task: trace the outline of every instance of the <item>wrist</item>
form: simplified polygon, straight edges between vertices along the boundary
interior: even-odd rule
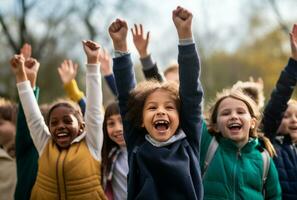
[[[178,31],[178,36],[180,40],[183,39],[192,38],[192,33],[189,29],[188,31]]]
[[[141,52],[139,51],[140,58],[143,59],[141,58],[145,58],[150,54],[146,51]]]
[[[126,42],[114,42],[114,49],[117,51],[127,52],[128,51],[127,44]]]
[[[99,63],[97,58],[95,57],[88,57],[87,59],[87,63],[90,64],[98,64]]]
[[[16,79],[17,83],[26,81],[27,79],[27,77],[25,73],[21,73],[16,75]]]

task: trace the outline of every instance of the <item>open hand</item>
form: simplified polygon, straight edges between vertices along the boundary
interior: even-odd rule
[[[140,56],[140,58],[143,58],[148,56],[148,52],[147,50],[149,42],[150,34],[150,32],[147,32],[146,35],[146,37],[143,32],[143,27],[140,23],[138,27],[135,23],[134,25],[134,30],[132,27],[131,30],[133,38],[133,42]]]
[[[72,62],[72,60],[64,60],[60,66],[59,68],[58,66],[58,72],[61,79],[63,83],[63,84],[67,84],[71,82],[76,77],[77,73],[77,71],[78,65]]]

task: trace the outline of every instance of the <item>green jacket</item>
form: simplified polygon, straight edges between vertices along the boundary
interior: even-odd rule
[[[219,145],[214,156],[205,173],[203,181],[204,191],[204,199],[207,200],[213,199],[220,200],[224,199],[229,200],[233,199],[236,200],[240,199],[257,200],[264,199],[262,193],[263,183],[262,179],[263,169],[263,161],[260,150],[260,145],[257,139],[250,138],[249,142],[239,150],[234,142],[229,139],[221,137],[217,137]],[[281,199],[281,190],[276,169],[272,159],[270,161],[270,165],[265,186],[266,199]],[[201,169],[203,169],[204,160],[211,140],[213,136],[210,135],[205,124],[204,123],[201,144],[201,154],[200,161]]]
[[[17,183],[15,193],[15,200],[26,200],[30,199],[31,191],[36,179],[38,166],[38,153],[34,145],[30,135],[30,132],[27,125],[23,109],[21,103],[19,103],[19,107],[17,119],[16,132],[16,150],[17,172]],[[38,100],[39,92],[39,88],[35,88],[34,93]]]

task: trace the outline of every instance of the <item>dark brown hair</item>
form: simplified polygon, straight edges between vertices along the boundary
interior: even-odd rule
[[[106,107],[103,124],[103,137],[104,135],[103,142],[102,152],[101,155],[102,159],[101,172],[102,176],[108,176],[108,174],[107,174],[110,170],[112,164],[112,160],[108,159],[110,151],[115,147],[119,147],[117,143],[116,143],[110,139],[107,130],[107,122],[110,116],[120,114],[120,110],[117,102],[112,102]],[[103,178],[100,180],[103,181]]]
[[[49,127],[51,112],[52,114],[53,110],[59,107],[65,107],[70,109],[73,114],[77,119],[79,123],[80,124],[84,123],[83,116],[80,108],[75,102],[68,100],[61,99],[56,101],[50,106],[50,107],[47,113],[46,118],[46,123]]]
[[[16,123],[17,115],[17,105],[13,102],[12,102],[0,97],[0,119],[1,119],[12,122],[15,126]]]

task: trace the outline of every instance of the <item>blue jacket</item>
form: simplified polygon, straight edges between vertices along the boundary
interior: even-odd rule
[[[288,64],[282,72],[272,93],[269,101],[264,111],[263,126],[263,130],[266,136],[268,136],[273,143],[278,155],[274,159],[275,164],[277,168],[279,175],[280,182],[282,189],[282,195],[283,199],[288,200],[292,199],[297,200],[297,156],[296,152],[294,152],[291,140],[289,136],[286,136],[282,143],[275,139],[277,134],[277,130],[281,122],[283,114],[287,108],[287,103],[291,97],[297,82],[297,61],[290,58]]]
[[[178,59],[180,72],[180,87],[179,91],[181,100],[180,123],[181,130],[185,133],[186,137],[169,145],[161,147],[154,146],[144,138],[147,133],[145,129],[136,127],[124,117],[127,112],[126,102],[129,96],[129,92],[135,87],[135,76],[133,70],[133,65],[129,54],[114,59],[114,73],[119,96],[119,104],[124,125],[125,140],[127,145],[129,166],[128,185],[128,199],[161,199],[180,200],[185,199],[190,200],[203,199],[203,193],[199,161],[200,140],[202,128],[202,116],[201,105],[203,93],[199,80],[200,66],[198,55],[194,44],[179,47],[179,52]]]

